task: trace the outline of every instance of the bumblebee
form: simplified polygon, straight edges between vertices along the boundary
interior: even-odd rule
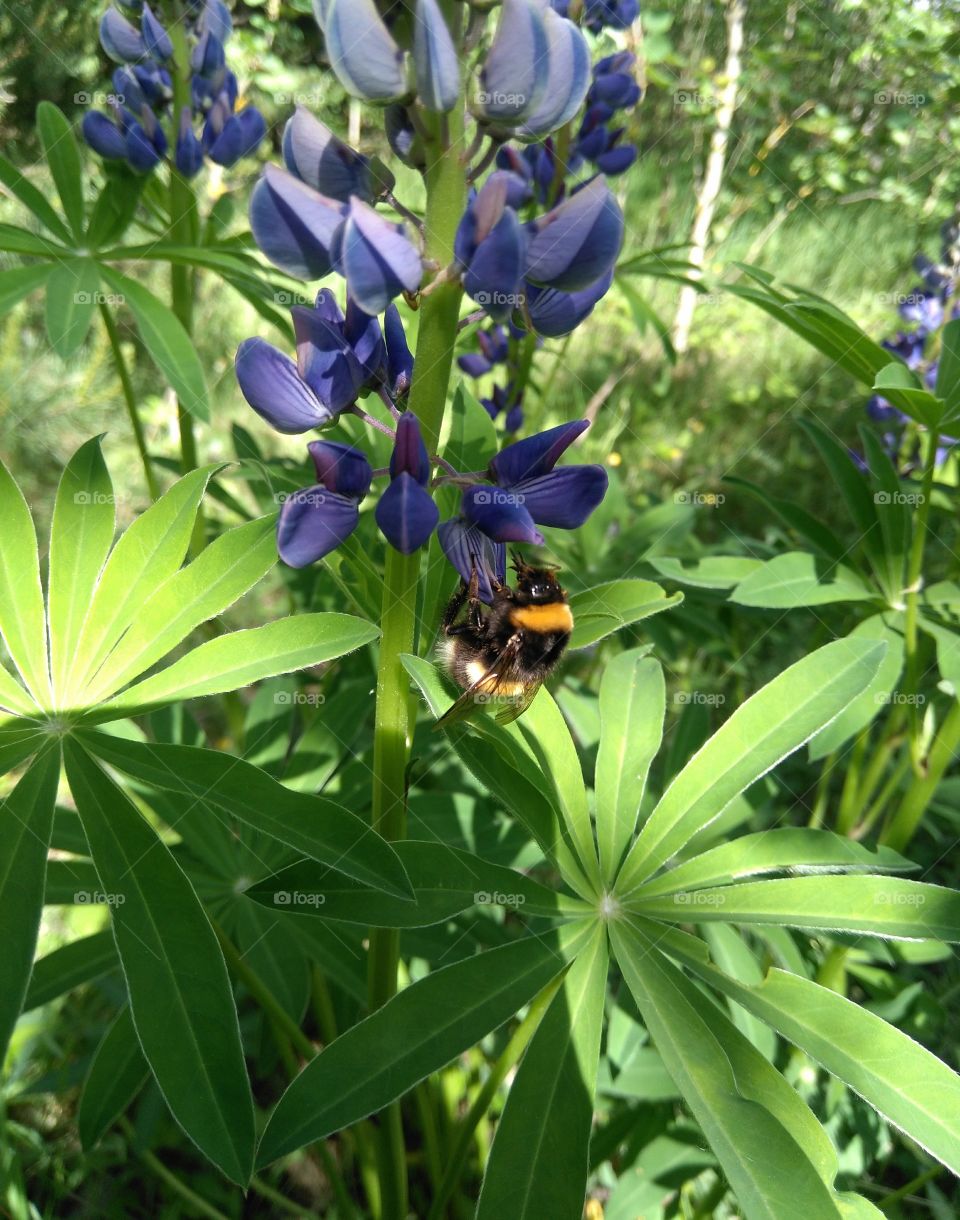
[[[478,578],[475,568],[469,584],[463,582],[448,604],[442,623],[445,639],[440,646],[448,673],[464,690],[457,700],[436,723],[437,728],[467,717],[477,704],[492,703],[503,704],[495,719],[502,724],[515,720],[527,709],[542,684],[555,667],[568,644],[573,627],[573,618],[566,593],[550,568],[529,565],[515,551],[511,562],[517,577],[515,586],[493,582],[493,604],[487,609],[478,597]],[[461,612],[466,608],[465,617],[460,621]]]

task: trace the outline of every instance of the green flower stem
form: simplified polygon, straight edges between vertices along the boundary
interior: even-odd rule
[[[195,1214],[207,1217],[211,1220],[228,1220],[224,1213],[212,1206],[183,1182],[151,1152],[138,1147],[138,1138],[135,1130],[126,1118],[120,1117],[119,1125],[132,1148],[143,1163],[176,1194],[188,1204]]]
[[[898,1189],[886,1195],[878,1201],[877,1206],[884,1211],[907,1199],[911,1195],[919,1191],[925,1185],[939,1176],[945,1170],[943,1165],[934,1165]]]
[[[372,810],[373,826],[389,840],[401,840],[406,834],[406,769],[412,725],[409,683],[399,656],[414,651],[420,554],[405,556],[388,547],[385,566],[380,651],[377,676],[374,739]],[[453,358],[462,289],[457,282],[443,284],[423,300],[408,407],[418,417],[428,452],[437,452]],[[426,172],[425,255],[445,267],[452,259],[455,231],[465,203],[466,185],[459,157],[460,115],[451,121],[451,147],[441,150],[436,144],[428,151],[435,155]],[[406,1159],[399,1103],[385,1112],[381,1165],[382,1216],[387,1220],[402,1220],[407,1211]],[[368,995],[371,1012],[396,994],[400,933],[391,929],[371,929],[368,968]]]
[[[302,1057],[307,1060],[315,1058],[316,1048],[277,1000],[273,994],[249,965],[222,927],[216,921],[211,921],[228,966],[233,973],[247,988],[255,1000],[278,1030],[284,1034]]]
[[[921,497],[914,516],[912,540],[907,569],[907,596],[904,633],[905,655],[904,691],[906,695],[916,694],[919,682],[918,667],[918,618],[924,556],[935,468],[938,433],[932,429],[928,431],[924,459]],[[921,756],[921,717],[915,704],[909,708],[910,736],[910,753],[915,773],[922,778],[923,772],[923,760]]]
[[[148,453],[143,425],[139,415],[138,408],[129,372],[123,354],[116,324],[108,307],[102,301],[98,306],[111,347],[115,365],[121,385],[124,399],[137,447],[141,460],[150,497],[153,501],[159,497],[160,491]]]
[[[960,745],[960,703],[955,699],[935,738],[928,755],[924,777],[911,785],[881,835],[879,842],[903,853],[912,838],[948,766],[955,761]]]
[[[507,1074],[518,1061],[535,1033],[550,1003],[563,983],[563,971],[542,989],[530,1004],[527,1014],[514,1032],[507,1045],[494,1065],[466,1115],[458,1127],[455,1143],[447,1158],[447,1168],[430,1210],[428,1220],[441,1220],[446,1205],[460,1178],[476,1128],[487,1111]]]

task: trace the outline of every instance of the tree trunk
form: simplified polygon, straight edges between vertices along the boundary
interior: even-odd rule
[[[698,279],[703,265],[716,205],[722,183],[731,126],[736,108],[738,88],[742,69],[741,56],[744,38],[745,0],[728,0],[726,20],[727,34],[727,53],[723,84],[703,180],[697,198],[696,212],[691,233],[689,260],[694,266],[691,276]],[[693,287],[684,285],[681,292],[674,321],[672,339],[675,350],[679,353],[686,351],[698,294]]]

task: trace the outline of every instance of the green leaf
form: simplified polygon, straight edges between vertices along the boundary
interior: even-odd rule
[[[4,186],[44,225],[58,238],[69,245],[73,242],[71,234],[41,191],[32,183],[5,157],[0,156],[0,183]]]
[[[40,707],[49,707],[51,702],[50,681],[47,663],[47,627],[40,576],[39,557],[35,528],[28,506],[17,484],[5,466],[0,462],[0,520],[4,521],[0,534],[0,630],[10,656],[32,697]]]
[[[854,698],[872,682],[885,651],[884,644],[846,638],[831,642],[789,667],[737,709],[674,779],[644,826],[626,860],[617,881],[616,891],[624,897],[664,864],[698,831],[717,818],[732,800],[834,718]]]
[[[569,600],[574,619],[574,627],[569,646],[574,649],[586,647],[622,628],[631,625],[680,603],[684,595],[678,591],[668,597],[661,586],[653,582],[635,579],[613,581],[573,595]]]
[[[109,932],[101,932],[71,942],[39,959],[34,965],[23,1007],[26,1012],[45,1004],[79,986],[103,975],[118,965],[114,939]]]
[[[723,480],[727,486],[744,491],[772,511],[786,527],[827,557],[841,563],[848,549],[826,525],[797,504],[783,498],[771,495],[767,489],[745,479],[728,475]],[[761,561],[753,561],[756,566]]]
[[[542,689],[525,714],[517,723],[517,727],[529,745],[552,789],[554,806],[559,809],[576,850],[580,868],[596,889],[600,889],[600,868],[580,762],[572,737],[561,712],[549,691]]]
[[[730,600],[740,605],[782,609],[867,599],[876,596],[863,582],[855,571],[804,551],[783,553],[765,562],[736,586],[730,595]]]
[[[737,556],[708,556],[694,560],[679,558],[651,556],[647,562],[663,577],[691,587],[722,590],[730,589],[762,566],[762,561],[754,558]]]
[[[881,530],[884,562],[875,568],[876,574],[892,603],[902,600],[906,559],[910,543],[911,515],[909,504],[920,502],[917,493],[904,492],[900,476],[874,427],[861,424],[859,431],[868,468],[874,503]]]
[[[655,942],[634,926],[615,921],[609,926],[614,953],[660,1054],[722,1166],[746,1220],[840,1220],[842,1212],[830,1185],[837,1170],[836,1152],[810,1111],[789,1085],[718,1009],[706,1011],[702,994],[655,947]]]
[[[19,716],[31,717],[37,715],[37,707],[23,686],[4,668],[0,665],[0,709],[5,709]]]
[[[137,616],[150,595],[177,573],[187,552],[199,505],[208,480],[218,467],[212,465],[191,472],[179,480],[128,527],[112,550],[98,582],[77,644],[73,671],[75,676],[74,689],[79,692]]]
[[[904,642],[901,616],[879,614],[862,621],[850,634],[850,638],[881,640],[887,642],[887,651],[873,680],[866,689],[843,710],[838,717],[811,739],[808,749],[811,762],[827,756],[868,725],[890,702],[889,696],[898,682],[903,666]]]
[[[0,955],[0,1062],[4,1058],[9,1040],[26,996],[43,908],[46,860],[52,829],[59,770],[59,753],[53,746],[49,746],[35,761],[0,807],[0,925],[4,930],[3,951]]]
[[[276,544],[273,530],[274,518],[261,518],[227,531],[205,548],[193,562],[169,576],[139,607],[129,628],[106,659],[84,694],[88,703],[101,701],[141,673],[173,649],[197,626],[222,612],[260,580],[276,561]]]
[[[132,222],[140,198],[148,179],[130,170],[124,162],[104,163],[105,182],[94,205],[87,231],[87,245],[96,252],[105,244],[118,240]]]
[[[51,260],[55,262],[71,255],[72,251],[58,243],[50,240],[43,236],[14,225],[0,223],[0,250],[33,256],[39,258]],[[51,267],[47,266],[45,270],[49,273]],[[28,268],[33,272],[38,268]]]
[[[877,372],[872,390],[913,419],[927,427],[936,428],[943,418],[943,405],[934,394],[923,388],[915,374],[899,361],[893,361]]]
[[[950,682],[956,695],[960,698],[960,632],[952,628],[941,625],[921,613],[919,617],[919,627],[934,640],[936,646],[937,664],[941,677]]]
[[[109,474],[101,453],[101,438],[97,437],[85,443],[70,460],[61,477],[54,507],[50,538],[48,619],[51,647],[51,673],[55,700],[58,707],[69,707],[70,679],[78,641],[97,581],[112,544],[115,528],[115,498]]]
[[[54,267],[47,282],[46,299],[46,326],[51,345],[61,359],[69,360],[82,345],[91,324],[100,284],[98,265],[90,257],[65,260]]]
[[[960,319],[954,318],[946,324],[941,334],[941,342],[937,365],[937,371],[935,389],[936,397],[944,401],[945,411],[941,423],[949,423],[960,415]]]
[[[645,899],[659,895],[683,895],[687,906],[697,906],[696,899],[689,891],[715,885],[725,884],[761,874],[774,872],[803,873],[909,871],[918,867],[888,847],[873,850],[848,838],[823,830],[796,827],[776,827],[772,829],[744,835],[713,847],[645,883],[637,895]]]
[[[838,442],[834,436],[820,425],[804,419],[799,425],[815,445],[830,474],[841,493],[861,541],[875,568],[883,565],[884,558],[881,533],[875,505],[867,481],[855,466],[847,449]]]
[[[0,318],[36,289],[47,282],[54,269],[50,264],[40,264],[0,271]]]
[[[143,782],[166,791],[180,793],[277,840],[372,887],[406,898],[413,895],[403,867],[393,848],[362,819],[326,798],[295,792],[278,783],[265,772],[235,756],[207,749],[158,743],[145,744],[102,734],[84,734],[84,741],[99,758]]]
[[[580,1220],[584,1205],[607,972],[606,934],[602,925],[596,925],[591,938],[571,966],[529,1044],[511,1087],[488,1161],[476,1213],[476,1220],[543,1220]]]
[[[406,988],[377,1011],[345,1032],[313,1059],[286,1090],[269,1120],[258,1151],[257,1164],[261,1167],[296,1149],[349,1126],[390,1104],[434,1071],[439,1070],[506,1021],[564,968],[571,944],[551,934],[545,937],[528,937],[437,970]]]
[[[123,275],[114,268],[103,266],[102,275],[133,313],[141,337],[152,358],[175,392],[182,407],[201,422],[209,422],[209,407],[202,365],[190,337],[174,313],[154,295],[135,280]]]
[[[677,354],[672,341],[669,327],[651,304],[648,299],[639,292],[620,273],[623,269],[618,267],[617,287],[627,301],[638,333],[643,334],[648,324],[652,328],[660,341],[666,359],[672,365],[676,364]]]
[[[77,1112],[77,1121],[81,1142],[85,1151],[89,1151],[129,1106],[149,1077],[149,1068],[138,1042],[129,1007],[125,1004],[107,1030],[94,1053],[82,1090]]]
[[[612,882],[635,830],[649,769],[662,740],[665,705],[665,689],[662,669],[658,662],[636,649],[619,654],[608,663],[601,681],[599,699],[601,730],[595,773],[596,822],[603,876],[608,883]]]
[[[798,975],[773,968],[757,986],[747,986],[700,960],[683,960],[708,983],[766,1022],[850,1087],[893,1124],[956,1174],[960,1176],[960,1077],[930,1051],[896,1028],[835,992]]]
[[[118,788],[78,745],[69,740],[64,747],[67,775],[105,894],[110,902],[112,926],[126,981],[133,1021],[143,1052],[176,1120],[201,1151],[233,1181],[245,1185],[250,1176],[254,1139],[253,1109],[230,982],[217,939],[191,885],[164,844]]]
[[[41,101],[37,107],[36,124],[38,135],[72,233],[78,241],[82,240],[85,228],[81,158],[72,127],[64,115],[51,101]]]
[[[380,630],[374,625],[351,615],[335,613],[307,613],[275,621],[256,628],[233,632],[202,644],[159,673],[131,687],[99,708],[96,717],[116,718],[118,714],[128,715],[175,700],[192,699],[242,688],[262,679],[307,668],[349,653],[377,638]]]
[[[688,922],[694,909],[697,921],[721,920],[734,923],[764,924],[835,931],[852,931],[885,938],[936,939],[951,942],[960,941],[960,892],[915,881],[884,876],[800,877],[754,881],[713,888],[698,889],[690,894],[647,898],[642,890],[632,896],[630,907],[644,914],[669,921]]]
[[[585,904],[558,894],[521,873],[442,843],[407,840],[396,843],[395,850],[413,886],[413,902],[375,891],[339,873],[310,861],[296,863],[246,889],[246,895],[274,912],[316,916],[320,918],[377,927],[414,928],[444,922],[475,906],[494,906],[517,911],[526,916],[582,915],[588,912]]]

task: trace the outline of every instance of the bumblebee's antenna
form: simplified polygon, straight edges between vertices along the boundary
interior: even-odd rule
[[[523,558],[523,556],[517,548],[513,548],[510,552],[511,560],[511,565],[518,576],[521,569],[529,566]]]

